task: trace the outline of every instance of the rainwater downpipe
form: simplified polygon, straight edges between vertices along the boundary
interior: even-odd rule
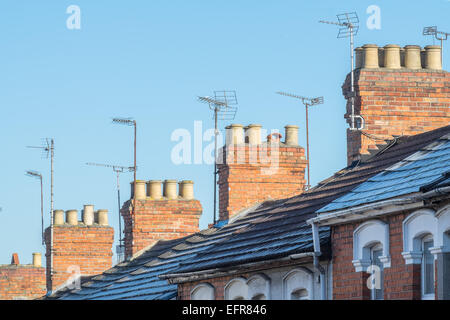
[[[320,241],[319,237],[318,226],[313,222],[311,226],[312,226],[313,241],[314,249],[314,268],[317,273],[318,270],[319,274],[320,286],[320,299],[322,300],[326,300],[326,280],[325,271],[319,262],[319,257],[321,256]]]

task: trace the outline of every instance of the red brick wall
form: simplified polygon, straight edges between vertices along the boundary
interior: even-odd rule
[[[47,289],[53,290],[59,287],[72,275],[69,268],[78,267],[82,276],[99,274],[112,267],[112,248],[114,237],[114,231],[112,227],[108,226],[102,226],[95,224],[91,226],[81,225],[74,226],[65,224],[60,226],[54,226],[53,241],[53,277],[50,276],[50,267],[51,263],[50,248],[50,227],[45,230],[46,249],[47,273]]]
[[[352,262],[353,258],[353,232],[362,223],[345,224],[332,227],[332,244],[333,266],[333,298],[338,300],[361,299],[370,299],[370,292],[367,287],[366,282],[369,274],[365,272],[356,272]],[[402,222],[408,214],[404,213],[401,214],[391,215],[382,219],[389,224],[391,267],[384,269],[384,299],[402,299],[409,300],[421,298],[421,285],[420,265],[406,264],[401,252],[403,251],[402,232]]]
[[[300,194],[304,191],[305,182],[305,170],[307,163],[305,159],[304,149],[301,147],[287,147],[281,144],[278,148],[269,147],[264,149],[261,145],[255,146],[246,145],[230,145],[226,148],[221,150],[223,157],[223,163],[218,165],[219,175],[218,183],[219,187],[219,210],[220,220],[226,220],[241,210],[268,199],[281,199]],[[261,158],[260,154],[267,154],[267,159]],[[271,159],[277,160],[271,162]]]
[[[202,211],[202,206],[198,200],[187,200],[183,199],[169,200],[168,199],[154,200],[150,198],[146,200],[137,200],[133,224],[131,202],[127,201],[124,205],[121,211],[125,225],[124,229],[125,237],[125,256],[130,257],[139,251],[161,239],[168,240],[183,237],[199,231],[199,221]]]
[[[31,299],[35,299],[44,296],[46,293],[46,281],[45,268],[41,267],[34,267],[31,265],[5,265],[0,267],[0,300]]]
[[[412,135],[442,127],[450,124],[450,72],[422,69],[416,71],[400,69],[357,69],[355,73],[355,89],[356,93],[355,104],[355,113],[363,116],[366,124],[363,132],[391,140],[393,135]],[[358,131],[347,130],[347,147],[349,164],[358,154],[367,154],[368,150],[376,148],[376,144],[380,144],[384,142],[371,139]],[[350,77],[348,75],[343,87],[344,94],[349,91]],[[350,124],[351,105],[348,99],[346,118]]]

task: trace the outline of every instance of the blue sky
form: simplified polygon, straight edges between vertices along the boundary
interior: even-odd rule
[[[132,165],[132,130],[128,127],[113,125],[110,119],[115,116],[132,117],[138,121],[138,179],[194,179],[196,196],[201,202],[205,211],[199,225],[203,228],[212,221],[212,169],[210,165],[174,165],[170,156],[175,143],[170,140],[171,133],[179,127],[193,132],[194,120],[203,121],[204,130],[213,125],[208,108],[195,100],[198,95],[211,95],[214,90],[233,89],[238,94],[239,110],[234,123],[259,123],[268,129],[276,128],[282,130],[287,123],[301,126],[300,143],[305,146],[304,109],[297,101],[276,95],[275,91],[282,90],[308,96],[324,96],[326,103],[310,111],[311,176],[313,185],[346,165],[346,125],[344,119],[345,101],[341,93],[341,86],[350,65],[348,40],[336,39],[337,28],[317,23],[322,18],[334,20],[336,14],[348,11],[357,11],[362,24],[355,44],[433,44],[431,38],[422,37],[422,27],[434,24],[445,31],[450,31],[448,20],[450,2],[446,0],[416,1],[357,0],[353,1],[205,1],[108,1],[104,0],[40,1],[3,0],[0,4],[0,109],[2,113],[1,137],[0,214],[0,264],[9,263],[12,252],[18,252],[22,263],[31,263],[31,252],[45,252],[40,240],[40,199],[38,182],[24,175],[30,168],[44,174],[46,226],[49,222],[49,163],[37,150],[27,149],[26,145],[40,145],[42,137],[55,138],[55,209],[81,209],[83,204],[92,203],[98,208],[109,208],[111,225],[118,228],[115,176],[110,169],[85,166],[86,162],[112,163],[126,165]],[[73,4],[81,8],[81,30],[70,30],[66,28],[67,7]],[[377,5],[381,11],[381,30],[370,30],[366,27],[367,7]],[[122,199],[128,199],[132,173],[121,175]],[[448,48],[444,53],[444,69],[449,52]],[[229,123],[221,122],[222,128]]]

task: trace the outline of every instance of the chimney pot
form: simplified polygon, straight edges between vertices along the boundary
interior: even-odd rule
[[[364,65],[364,50],[362,47],[359,47],[355,48],[355,69],[358,69],[363,67]]]
[[[93,224],[95,219],[94,218],[94,205],[84,205],[82,217],[83,222],[85,225],[89,225],[89,226]]]
[[[409,45],[405,46],[405,67],[409,69],[421,69],[421,50],[420,46],[414,45]]]
[[[145,200],[146,198],[146,181],[142,180],[136,180],[136,195],[134,195],[134,181],[131,182],[131,199],[141,200]]]
[[[190,200],[194,199],[194,195],[193,186],[194,182],[190,180],[184,180],[179,183],[179,194],[182,198],[186,200]]]
[[[54,225],[63,225],[64,223],[64,211],[62,210],[54,210],[53,215]]]
[[[258,124],[251,124],[247,126],[245,132],[248,137],[248,143],[252,145],[257,145],[261,144],[261,128],[262,126]]]
[[[436,45],[425,46],[426,53],[425,60],[425,67],[428,69],[435,69],[440,70],[442,69],[441,60],[441,47]]]
[[[12,265],[18,265],[20,264],[19,259],[19,257],[17,253],[13,253],[12,255],[11,262]]]
[[[385,68],[394,69],[399,69],[401,68],[400,47],[400,46],[394,44],[391,44],[384,46],[384,66]]]
[[[107,226],[108,224],[108,210],[104,209],[100,209],[97,211],[98,215],[98,224],[103,226]]]
[[[378,46],[374,44],[367,44],[363,46],[364,52],[364,68],[379,68],[378,55]]]
[[[244,139],[243,125],[239,124],[233,124],[229,126],[231,131],[230,134],[231,134],[230,138],[230,142],[233,144],[244,144],[245,140]]]
[[[298,136],[299,126],[293,125],[286,125],[285,128],[285,144],[287,145],[298,146]]]
[[[157,200],[161,199],[162,195],[161,188],[161,180],[149,180],[147,183],[147,195],[153,199],[153,200]]]
[[[33,253],[32,256],[33,266],[36,267],[41,267],[42,265],[42,258],[41,253]]]
[[[164,191],[164,197],[166,197],[168,199],[177,199],[177,181],[175,180],[165,180],[164,183],[163,187]]]
[[[66,213],[66,222],[71,225],[78,225],[78,211],[76,210],[67,210]]]

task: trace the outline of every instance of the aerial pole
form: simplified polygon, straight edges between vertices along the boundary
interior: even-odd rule
[[[351,69],[350,76],[351,80],[350,89],[350,93],[345,96],[350,99],[351,107],[350,126],[350,130],[355,131],[364,129],[365,123],[364,118],[360,115],[355,115],[355,101],[354,78],[354,36],[358,33],[359,27],[359,19],[355,11],[351,13],[337,14],[338,22],[328,21],[322,20],[318,22],[322,23],[336,25],[340,27],[337,38],[350,38],[351,62]],[[356,118],[360,119],[361,122],[359,126],[356,125]]]
[[[230,91],[225,90],[221,91],[214,91],[215,98],[207,96],[201,97],[197,97],[200,102],[208,104],[210,109],[213,111],[214,123],[214,171],[213,176],[214,184],[213,188],[214,192],[213,201],[213,224],[215,225],[217,221],[217,176],[218,172],[217,167],[217,148],[219,131],[218,128],[218,120],[233,120],[237,111],[237,107],[233,107],[233,105],[237,105],[237,100],[235,91]]]
[[[310,163],[309,140],[309,120],[308,111],[309,107],[314,105],[323,104],[324,102],[324,97],[309,98],[298,95],[293,94],[284,92],[275,92],[278,94],[289,97],[293,98],[298,99],[304,104],[306,111],[306,140],[307,162],[307,184],[305,187],[307,191],[311,186],[310,179]]]
[[[31,170],[26,172],[26,175],[31,177],[36,178],[40,180],[40,199],[41,205],[40,203],[41,213],[41,231],[42,241],[42,245],[45,245],[44,236],[44,215],[43,210],[44,212],[43,205],[43,181],[42,174],[36,171],[31,171]]]
[[[90,163],[86,163],[86,165],[92,166],[105,167],[112,168],[113,172],[117,173],[116,174],[117,202],[118,200],[118,209],[119,231],[119,238],[118,236],[119,242],[120,252],[122,252],[123,246],[123,242],[124,240],[122,236],[122,228],[120,211],[121,207],[120,192],[120,178],[119,180],[120,173],[129,172],[134,171],[135,173],[134,167],[130,167],[115,165],[108,164]],[[120,253],[119,256],[119,260],[120,262],[123,257],[122,258],[122,253]]]
[[[28,148],[42,149],[44,154],[43,155],[48,159],[50,155],[51,176],[50,191],[50,251],[50,261],[51,261],[49,269],[50,278],[53,279],[53,264],[54,266],[53,255],[54,229],[53,225],[54,205],[54,142],[53,138],[46,138],[43,146],[38,147],[34,146],[29,146]],[[51,290],[47,293],[51,294]]]

